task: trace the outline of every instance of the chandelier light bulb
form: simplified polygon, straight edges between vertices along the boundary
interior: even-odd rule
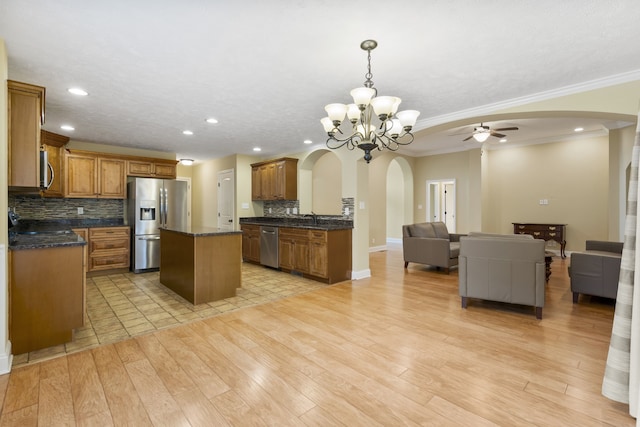
[[[334,127],[332,120],[328,117],[325,117],[320,120],[320,121],[324,128],[325,132],[327,132],[328,133],[333,131]]]
[[[340,125],[344,118],[346,114],[347,110],[347,105],[338,103],[334,103],[329,105],[325,106],[325,110],[332,121],[336,127]]]
[[[376,94],[376,90],[372,88],[364,87],[360,87],[352,90],[350,94],[353,98],[355,104],[363,109],[370,104],[371,100]]]
[[[361,113],[361,111],[357,104],[348,104],[347,107],[347,116],[352,124],[354,124],[359,120]]]
[[[397,113],[396,117],[400,122],[405,129],[409,127],[409,130],[415,126],[417,119],[420,114],[420,112],[416,110],[404,110]]]

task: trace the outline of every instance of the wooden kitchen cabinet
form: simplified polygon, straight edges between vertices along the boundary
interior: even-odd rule
[[[168,179],[175,179],[177,174],[177,162],[171,160],[163,161],[159,159],[142,159],[128,160],[127,163],[127,176],[150,177]]]
[[[82,246],[43,248],[13,251],[9,251],[10,279],[10,338],[14,355],[63,344],[72,340],[73,329],[82,326],[84,322]]]
[[[309,273],[309,230],[305,229],[280,227],[279,230],[279,266],[284,269],[296,271],[302,273]]]
[[[88,271],[91,272],[115,269],[128,268],[130,264],[130,227],[97,227],[89,229],[89,237],[88,241],[89,247],[88,259],[89,257]]]
[[[44,122],[45,87],[7,80],[8,96],[8,187],[19,187],[38,188],[40,184],[40,162],[41,128]]]
[[[65,176],[64,191],[65,197],[74,198],[101,198],[124,199],[126,195],[126,177],[125,172],[126,162],[122,159],[98,156],[96,153],[67,150],[65,154]]]
[[[52,181],[49,188],[41,190],[44,197],[64,197],[64,185],[63,187],[64,178],[63,174],[64,168],[64,146],[69,142],[69,137],[48,132],[43,130],[41,133],[41,140],[42,146],[47,153],[48,161],[50,167],[48,172],[49,176]]]
[[[255,163],[251,165],[252,169],[252,200],[297,200],[297,159],[289,158],[282,158],[266,162]]]
[[[241,224],[242,236],[242,254],[243,260],[258,263],[260,263],[260,226],[249,224]]]
[[[351,279],[351,261],[352,253],[351,249],[352,241],[351,230],[346,229],[344,230],[311,230],[309,233],[309,274],[324,279],[330,284]]]

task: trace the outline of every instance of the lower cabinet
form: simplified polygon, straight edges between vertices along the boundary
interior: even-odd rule
[[[317,230],[286,228],[279,228],[279,245],[280,267],[285,270],[296,271],[331,284],[350,279],[352,267],[352,253],[351,230]]]
[[[242,235],[242,256],[243,260],[258,263],[260,262],[260,225],[245,224],[241,225]]]
[[[83,289],[84,279],[82,246],[70,246],[9,251],[10,285],[10,337],[13,354],[20,354],[58,345],[72,340],[73,329],[81,327],[84,321],[84,294]]]
[[[128,268],[130,264],[130,227],[99,227],[89,229],[89,237],[88,241],[89,245],[89,260],[88,271],[90,272],[113,269]]]
[[[305,229],[289,228],[280,227],[279,232],[279,266],[284,269],[297,271],[303,273],[309,273],[309,230]]]

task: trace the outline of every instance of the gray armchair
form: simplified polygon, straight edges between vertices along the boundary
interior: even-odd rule
[[[537,318],[541,320],[545,299],[545,240],[535,239],[529,235],[501,235],[478,233],[470,233],[468,237],[460,238],[459,289],[462,308],[466,308],[470,298],[533,306]]]
[[[404,268],[408,267],[409,262],[424,264],[442,268],[448,273],[451,267],[458,265],[458,258],[460,245],[459,241],[461,234],[450,234],[447,229],[446,224],[442,222],[426,222],[408,225],[403,225],[403,240]]]
[[[571,262],[569,267],[569,271],[571,286],[571,290],[573,294],[573,303],[578,303],[579,294],[584,294],[614,299],[616,299],[620,270],[621,257],[623,246],[623,242],[617,242],[586,240],[586,250],[583,252],[573,252],[571,255]]]

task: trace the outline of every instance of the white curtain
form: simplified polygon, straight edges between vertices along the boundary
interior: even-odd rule
[[[628,403],[630,415],[636,418],[636,425],[640,425],[638,418],[638,409],[640,405],[640,258],[635,256],[640,253],[640,225],[638,221],[638,205],[639,195],[638,176],[640,160],[640,114],[633,148],[625,227],[624,245],[622,256],[619,282],[611,338],[601,393],[610,399],[623,403]],[[638,277],[634,274],[639,271]]]

